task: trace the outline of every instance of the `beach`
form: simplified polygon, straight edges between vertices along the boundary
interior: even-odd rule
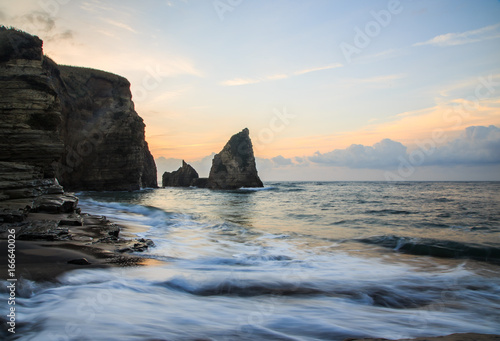
[[[497,326],[500,288],[495,207],[498,183],[395,183],[390,185],[374,182],[270,182],[265,187],[225,191],[191,188],[148,189],[130,192],[77,192],[84,226],[65,226],[57,237],[68,240],[19,241],[17,310],[19,341],[34,337],[79,339],[83,334],[68,334],[66,329],[85,330],[87,338],[113,340],[286,340],[405,339],[447,337],[436,340],[468,340],[476,338],[494,340],[499,331]],[[23,260],[32,277],[21,278]],[[81,265],[66,262],[84,258],[91,264]],[[117,238],[116,226],[121,227]]]

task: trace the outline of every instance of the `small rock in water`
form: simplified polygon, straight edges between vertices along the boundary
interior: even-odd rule
[[[82,259],[77,259],[71,260],[67,262],[68,264],[83,265],[90,265],[91,263],[85,258],[80,258]]]

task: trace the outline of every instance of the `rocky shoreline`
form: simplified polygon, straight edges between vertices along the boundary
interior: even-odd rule
[[[19,30],[0,26],[0,117],[0,217],[1,271],[7,275],[7,236],[16,237],[16,274],[26,273],[33,280],[54,280],[56,275],[73,268],[135,264],[140,264],[144,260],[127,253],[144,250],[152,245],[152,241],[127,239],[120,236],[120,227],[100,216],[82,213],[78,207],[78,197],[63,190],[137,190],[144,187],[157,187],[156,167],[145,138],[145,123],[135,110],[128,80],[108,72],[85,68],[59,65],[43,54],[43,41],[37,37]]]
[[[34,281],[57,281],[57,277],[67,271],[84,268],[101,268],[115,266],[138,266],[149,262],[146,258],[137,256],[137,252],[143,252],[155,244],[150,240],[126,238],[122,236],[120,232],[124,228],[112,222],[105,217],[81,212],[77,206],[78,198],[71,194],[64,193],[43,195],[31,200],[24,199],[10,200],[0,202],[0,230],[1,268],[2,273],[7,274],[7,237],[14,229],[15,235],[16,279],[22,278]]]

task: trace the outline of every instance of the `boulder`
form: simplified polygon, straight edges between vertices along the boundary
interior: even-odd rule
[[[258,175],[254,156],[252,143],[249,134],[249,130],[246,128],[240,132],[232,136],[220,153],[216,154],[214,157],[208,180],[207,187],[213,189],[237,189],[243,187],[263,187],[263,184]]]
[[[199,175],[194,168],[183,160],[182,165],[177,171],[171,172],[165,172],[162,177],[162,187],[187,187],[191,186],[196,183],[197,179],[199,179]]]

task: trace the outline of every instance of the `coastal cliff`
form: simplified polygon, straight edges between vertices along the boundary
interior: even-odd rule
[[[0,90],[2,94],[0,101],[0,200],[46,194],[48,187],[62,185],[67,190],[134,190],[144,187],[157,187],[156,166],[145,139],[144,122],[135,111],[130,92],[130,84],[125,78],[99,70],[58,65],[43,54],[42,42],[39,38],[17,30],[0,27]],[[51,184],[43,183],[42,179],[52,179]]]
[[[58,174],[64,187],[68,189],[109,190],[134,190],[144,187],[157,187],[156,167],[146,141],[143,121],[135,111],[131,97],[130,84],[125,78],[109,73],[97,70],[65,66],[56,66],[54,80],[55,86],[62,101],[63,125],[62,133],[65,144],[65,153],[58,168]]]

